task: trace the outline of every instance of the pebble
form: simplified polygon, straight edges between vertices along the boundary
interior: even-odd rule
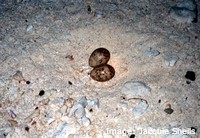
[[[196,0],[184,0],[174,6],[172,8],[171,6],[170,13],[169,15],[178,22],[181,23],[188,23],[197,22],[197,5],[195,1]]]
[[[149,106],[146,100],[141,100],[141,102],[134,108],[133,108],[132,112],[134,116],[138,118],[139,117],[147,110]]]
[[[3,16],[3,9],[1,5],[0,6],[0,16]]]
[[[85,108],[87,105],[87,103],[88,105],[87,100],[85,96],[83,97],[81,97],[78,101],[79,105],[80,104]]]
[[[163,110],[168,114],[172,114],[174,111],[174,110],[170,108],[167,108]]]
[[[78,134],[69,134],[67,138],[80,138],[82,137]]]
[[[24,0],[14,0],[15,4],[20,3]]]
[[[86,112],[84,108],[78,108],[75,112],[75,116],[78,120],[79,119],[83,118],[86,114]]]
[[[63,122],[65,123],[60,124],[56,129],[55,131],[54,129],[53,136],[50,137],[60,138],[67,137],[68,137],[69,133],[70,133],[71,129],[67,122]]]
[[[32,26],[31,24],[27,26],[26,29],[27,32],[32,30],[33,28],[33,24]]]
[[[60,112],[63,114],[67,111],[68,107],[65,105],[60,108]]]
[[[96,11],[94,14],[95,17],[98,18],[104,18],[106,14],[104,12],[100,11]]]
[[[200,61],[200,54],[197,50],[194,55],[195,59]]]
[[[5,81],[2,79],[0,79],[0,87],[6,86],[5,85]]]
[[[159,55],[161,53],[159,51],[155,49],[149,48],[145,53],[146,56],[149,57],[155,57]]]
[[[75,100],[71,98],[67,98],[69,99],[66,99],[65,103],[68,108],[71,108],[74,104]]]
[[[56,120],[53,118],[49,118],[47,122],[47,125],[49,125]]]
[[[171,67],[175,65],[179,59],[179,57],[173,54],[166,54],[164,57],[164,62],[166,66],[171,66]]]
[[[118,107],[122,108],[124,110],[128,109],[128,104],[123,102],[120,102],[118,105]]]
[[[114,11],[118,9],[118,7],[115,3],[111,3],[110,6],[109,10],[110,9],[112,11]]]
[[[91,109],[95,108],[99,108],[99,100],[97,99],[93,99],[95,100],[88,99],[84,96],[80,98],[74,106],[70,109],[69,113],[69,117],[75,116],[78,120],[79,118],[83,126],[89,126],[91,123],[90,119],[87,116],[86,118],[86,113],[85,109],[86,107]]]
[[[62,113],[58,111],[55,113],[55,118],[58,119],[60,119],[62,117]]]
[[[18,122],[15,120],[8,120],[8,122],[9,122],[11,126],[16,127],[18,127]]]
[[[179,36],[179,41],[180,45],[183,45],[190,41],[190,37],[188,36],[183,35]]]
[[[86,112],[85,114],[85,110],[82,104],[78,103],[76,104],[70,109],[69,113],[69,117],[72,117],[74,115],[78,118],[83,118],[81,117],[85,116]]]
[[[23,76],[21,71],[17,70],[15,74],[11,77],[14,77],[12,78],[20,82],[25,80]]]
[[[127,99],[134,98],[140,98],[144,96],[149,96],[151,93],[151,88],[147,86],[146,85],[145,83],[141,82],[129,81],[130,82],[126,82],[124,85],[122,89],[122,93],[124,94]]]
[[[72,35],[70,34],[65,34],[63,35],[64,39],[68,39],[72,38]]]
[[[184,60],[188,57],[188,53],[184,52],[185,53],[182,53],[178,56],[180,60]]]
[[[87,117],[85,116],[81,118],[82,125],[85,126],[89,126],[91,123],[90,119]]]
[[[94,109],[98,109],[99,107],[99,102],[98,98],[93,100],[88,99],[87,102],[87,106]]]

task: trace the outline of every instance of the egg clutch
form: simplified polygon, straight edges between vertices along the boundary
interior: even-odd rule
[[[90,77],[95,80],[100,82],[104,82],[109,80],[113,78],[115,74],[115,70],[111,65],[107,64],[110,58],[110,53],[107,49],[103,48],[99,48],[95,50],[94,50],[90,56],[89,59],[89,66],[93,67],[93,69],[90,73]]]

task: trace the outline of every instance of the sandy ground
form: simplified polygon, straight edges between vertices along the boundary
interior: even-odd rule
[[[196,138],[200,137],[200,50],[199,43],[200,26],[199,22],[190,24],[178,23],[168,16],[170,7],[176,4],[179,0],[169,1],[164,1],[156,0],[152,2],[147,0],[126,1],[118,0],[86,1],[80,0],[52,1],[24,1],[14,4],[10,1],[2,1],[0,16],[0,131],[1,137],[27,137],[31,138],[44,137],[122,137],[130,137],[130,134],[110,134],[110,129],[121,130],[156,129],[155,130],[178,128],[183,130],[192,128],[196,128],[196,134],[188,135],[177,135],[177,137],[189,137]],[[92,69],[88,64],[88,60],[90,55],[95,49],[101,47],[107,48],[111,54],[111,58],[108,63],[115,68],[115,76],[110,81],[104,82],[98,82],[90,78],[89,74]],[[144,82],[147,86],[151,88],[151,95],[143,97],[149,104],[148,110],[137,119],[132,115],[131,107],[135,105],[135,100],[120,99],[123,95],[121,90],[123,86],[127,81],[137,81]],[[91,119],[91,124],[87,127],[80,124],[75,117],[69,118],[68,114],[70,107],[66,106],[66,99],[72,99],[76,103],[78,99],[84,95],[88,99],[93,99],[98,98],[100,104],[99,108],[91,112],[86,108],[86,115]],[[179,59],[173,67],[164,64],[164,57],[168,54],[178,55]],[[194,71],[196,75],[196,80],[187,85],[185,75],[187,71]],[[150,48],[156,48],[161,54],[153,58],[146,56],[145,53]],[[136,137],[174,137],[171,135],[158,134],[152,135],[146,135],[133,132]],[[169,103],[174,111],[172,114],[167,114],[164,110]],[[118,106],[120,102],[128,103],[128,109],[123,109]],[[44,95],[38,96],[41,90],[45,91]],[[17,70],[21,72],[23,76],[16,74]],[[197,4],[199,9],[200,5],[198,0]],[[61,127],[65,127],[66,131]]]

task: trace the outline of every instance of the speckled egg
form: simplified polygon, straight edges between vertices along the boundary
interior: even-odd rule
[[[89,66],[94,67],[105,64],[107,64],[108,60],[109,62],[110,57],[110,53],[107,49],[103,48],[99,48],[95,50],[94,50],[91,55],[89,59]]]
[[[111,65],[105,64],[103,65],[101,65],[94,68],[90,73],[90,77],[95,80],[100,82],[104,82],[109,80],[113,78],[115,74],[115,70],[114,69]]]

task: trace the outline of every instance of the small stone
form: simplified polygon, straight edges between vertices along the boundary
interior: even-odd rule
[[[89,126],[91,123],[90,119],[85,116],[81,119],[83,126]]]
[[[112,11],[114,11],[118,9],[118,7],[115,3],[111,3],[110,6],[109,10],[110,9]]]
[[[188,56],[188,54],[186,53],[181,53],[179,56],[180,61],[181,60],[185,60]]]
[[[63,122],[63,123],[59,125],[55,128],[51,134],[52,134],[51,137],[58,138],[68,138],[68,136],[71,132],[72,134],[72,129],[67,122]]]
[[[194,54],[194,56],[196,60],[200,60],[200,54],[197,50]]]
[[[56,112],[55,114],[55,118],[60,119],[62,117],[62,113],[60,112]]]
[[[104,13],[101,11],[96,11],[94,14],[95,17],[98,18],[104,18],[105,17],[105,13]]]
[[[75,100],[71,98],[67,98],[69,99],[66,99],[65,103],[69,109],[70,108],[74,105]]]
[[[124,110],[128,109],[128,104],[123,102],[121,102],[117,105]]]
[[[48,125],[55,121],[55,119],[53,118],[49,118],[47,122]]]
[[[192,81],[195,81],[196,77],[195,72],[191,71],[187,71],[185,77],[186,78]]]
[[[18,4],[24,1],[22,0],[13,0],[13,4]]]
[[[67,106],[65,105],[60,108],[60,111],[63,115],[67,110]]]
[[[183,1],[179,3],[171,8],[170,13],[171,18],[175,19],[177,22],[182,23],[188,23],[197,22],[197,5],[195,1],[196,0],[183,0]]]
[[[6,84],[5,81],[3,79],[0,79],[0,87],[6,86],[4,85]]]
[[[69,134],[67,138],[81,138],[79,134]]]
[[[87,102],[87,107],[95,109],[98,109],[99,107],[99,100],[97,99],[92,100],[88,99]]]
[[[80,104],[85,108],[87,105],[87,103],[88,105],[87,100],[85,96],[83,97],[81,97],[78,101],[79,105]]]
[[[164,57],[164,61],[165,65],[173,67],[171,66],[174,66],[179,59],[179,57],[175,55],[171,54],[166,54]]]
[[[75,112],[75,116],[78,120],[79,119],[85,116],[86,114],[85,109],[83,108],[78,108]]]
[[[133,108],[132,112],[134,116],[138,118],[139,117],[147,110],[149,105],[148,104],[146,100],[141,100],[141,102],[134,108]]]
[[[122,93],[124,94],[127,99],[134,98],[140,98],[145,96],[149,96],[151,93],[151,88],[147,86],[143,82],[139,82],[129,81],[130,82],[126,82],[123,87],[122,89]]]
[[[32,26],[31,24],[27,26],[26,30],[27,32],[32,30],[33,28],[33,24]]]
[[[170,108],[167,108],[163,110],[168,114],[172,114],[174,110]]]
[[[72,38],[72,35],[70,34],[65,34],[63,35],[64,39],[68,39]]]
[[[8,120],[8,122],[9,122],[11,126],[16,127],[18,127],[18,122],[15,120]]]
[[[21,71],[17,70],[19,71],[15,71],[17,72],[13,75],[13,79],[14,79],[20,82],[25,80],[23,76]]]
[[[15,112],[11,110],[10,109],[9,113],[12,118],[16,118],[17,116]]]
[[[155,49],[149,48],[145,53],[146,56],[149,57],[155,57],[159,55],[161,53],[159,51]]]
[[[82,104],[78,103],[76,104],[71,108],[69,113],[69,117],[72,117],[73,115],[77,118],[79,119],[85,116],[86,113],[84,108]]]
[[[179,37],[179,41],[180,45],[184,45],[186,43],[190,41],[190,37],[188,36],[182,35],[180,36]]]

